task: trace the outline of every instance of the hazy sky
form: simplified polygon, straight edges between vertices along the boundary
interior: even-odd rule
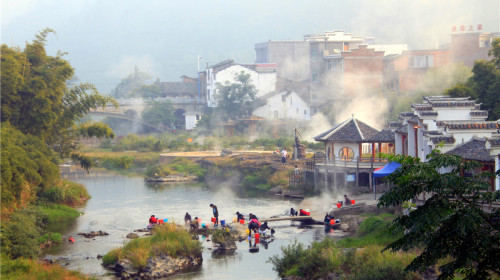
[[[212,0],[142,1],[122,0],[118,1],[78,0],[1,0],[1,43],[23,47],[25,41],[32,41],[36,33],[47,27],[54,29],[57,34],[48,36],[47,49],[50,55],[55,55],[57,50],[68,52],[66,58],[76,70],[76,75],[81,81],[94,83],[102,93],[107,93],[137,67],[162,81],[180,81],[180,75],[197,76],[197,55],[202,56],[201,69],[226,59],[232,59],[240,63],[253,63],[255,59],[254,43],[272,40],[302,40],[304,34],[320,34],[326,31],[343,30],[362,36],[374,36],[377,44],[390,43],[407,43],[411,49],[433,48],[438,43],[447,43],[452,26],[482,24],[485,32],[499,32],[500,0],[340,0],[254,0],[250,1],[228,0]]]

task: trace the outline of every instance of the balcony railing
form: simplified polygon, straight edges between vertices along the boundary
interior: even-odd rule
[[[312,161],[306,162],[306,169],[310,171],[314,170],[316,166],[324,166],[324,165],[338,167],[365,168],[376,168],[381,167],[388,163],[388,159],[379,157],[339,157],[331,156],[333,157],[319,156],[315,155]]]

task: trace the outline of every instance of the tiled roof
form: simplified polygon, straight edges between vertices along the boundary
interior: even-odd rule
[[[366,140],[368,142],[395,142],[395,137],[394,133],[390,130],[385,129],[376,134]]]
[[[497,122],[493,121],[487,121],[483,122],[472,122],[448,123],[446,124],[448,129],[496,129],[500,128],[499,124]]]
[[[433,106],[431,107],[461,107],[474,106],[474,108],[476,104],[475,101],[468,101],[465,100],[461,101],[433,101],[429,103]]]
[[[432,111],[421,111],[420,114],[422,116],[437,116],[438,114],[438,112]]]
[[[415,116],[413,112],[401,112],[398,117],[400,118],[398,119],[401,119]]]
[[[400,133],[404,133],[407,134],[408,132],[407,125],[404,125],[402,126],[395,131],[396,132]]]
[[[442,135],[442,133],[438,131],[430,131],[424,130],[423,133],[424,136],[433,136]]]
[[[367,142],[367,140],[375,135],[381,131],[372,127],[354,118],[350,118],[337,125],[330,129],[314,137],[315,141],[332,141],[357,143],[362,142]]]
[[[485,110],[472,110],[470,113],[471,116],[488,116],[488,112]]]
[[[400,128],[403,124],[402,122],[389,122],[389,128]]]
[[[160,86],[164,94],[168,96],[183,95],[197,95],[198,93],[198,87],[197,83],[172,82],[162,82],[161,81]]]
[[[497,137],[493,137],[489,139],[488,140],[489,143],[494,146],[500,146],[500,137],[496,136]]]
[[[437,137],[432,137],[430,138],[433,143],[433,144],[437,144],[443,142],[446,144],[451,144],[455,143],[455,140],[453,136],[435,136]]]
[[[485,138],[475,138],[447,152],[448,154],[452,154],[457,155],[465,159],[483,161],[494,161],[494,157],[490,155],[488,151],[485,146],[486,140]]]

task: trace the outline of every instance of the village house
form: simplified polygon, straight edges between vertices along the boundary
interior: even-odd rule
[[[262,96],[276,89],[276,82],[277,78],[276,73],[276,64],[237,64],[232,60],[226,60],[206,68],[204,77],[205,79],[204,85],[206,86],[206,102],[208,107],[217,107],[217,102],[216,97],[218,84],[225,86],[226,82],[231,83],[235,82],[235,77],[241,73],[250,74],[251,83],[254,85],[257,92],[257,97]]]
[[[294,91],[274,91],[259,98],[262,105],[254,110],[253,115],[261,117],[270,120],[282,120],[291,119],[301,121],[306,121],[310,119],[310,108],[306,102],[301,97],[301,96]]]
[[[466,159],[477,160],[484,164],[484,170],[499,170],[498,161],[499,154],[494,154],[495,149],[489,150],[488,145],[495,147],[496,140],[499,134],[500,125],[499,121],[486,121],[488,115],[487,111],[482,110],[477,102],[466,97],[460,98],[454,98],[446,96],[426,96],[422,103],[412,105],[412,112],[400,114],[401,123],[398,128],[394,130],[395,136],[395,154],[411,155],[425,161],[428,154],[434,149],[439,148],[442,152],[460,155]],[[492,181],[492,188],[499,189],[499,184]]]

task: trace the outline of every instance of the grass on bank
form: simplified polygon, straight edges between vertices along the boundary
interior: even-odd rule
[[[175,258],[181,256],[196,255],[200,255],[202,251],[202,246],[200,242],[196,240],[193,240],[191,234],[184,229],[172,223],[168,223],[154,227],[153,236],[138,238],[126,243],[124,247],[115,249],[104,255],[102,259],[105,266],[117,263],[119,261],[125,259],[129,259],[135,269],[141,270],[145,267],[148,259],[153,256],[163,253]]]
[[[58,183],[48,188],[41,193],[41,198],[46,201],[53,203],[60,204],[75,206],[83,205],[90,197],[85,186],[68,180],[61,180]]]
[[[416,253],[392,253],[388,251],[381,252],[388,243],[393,241],[396,237],[388,235],[385,230],[396,215],[385,213],[376,215],[370,215],[361,225],[355,237],[345,238],[336,242],[331,238],[326,238],[319,242],[313,242],[310,246],[306,246],[296,241],[288,246],[282,246],[282,255],[275,255],[268,260],[273,265],[273,269],[281,276],[298,276],[310,279],[324,278],[330,273],[335,273],[343,279],[414,279],[416,273],[405,273],[406,266],[416,257]]]
[[[370,245],[378,245],[385,246],[398,239],[403,235],[392,235],[385,231],[389,226],[393,220],[397,217],[397,215],[388,213],[382,213],[375,215],[370,214],[361,224],[355,235],[356,236],[343,238],[338,241],[338,245],[344,248],[357,248],[364,247]]]
[[[96,278],[83,275],[82,273],[65,269],[58,265],[42,263],[36,260],[23,258],[14,259],[10,259],[2,253],[1,260],[1,275],[2,279],[19,280],[94,280]]]

